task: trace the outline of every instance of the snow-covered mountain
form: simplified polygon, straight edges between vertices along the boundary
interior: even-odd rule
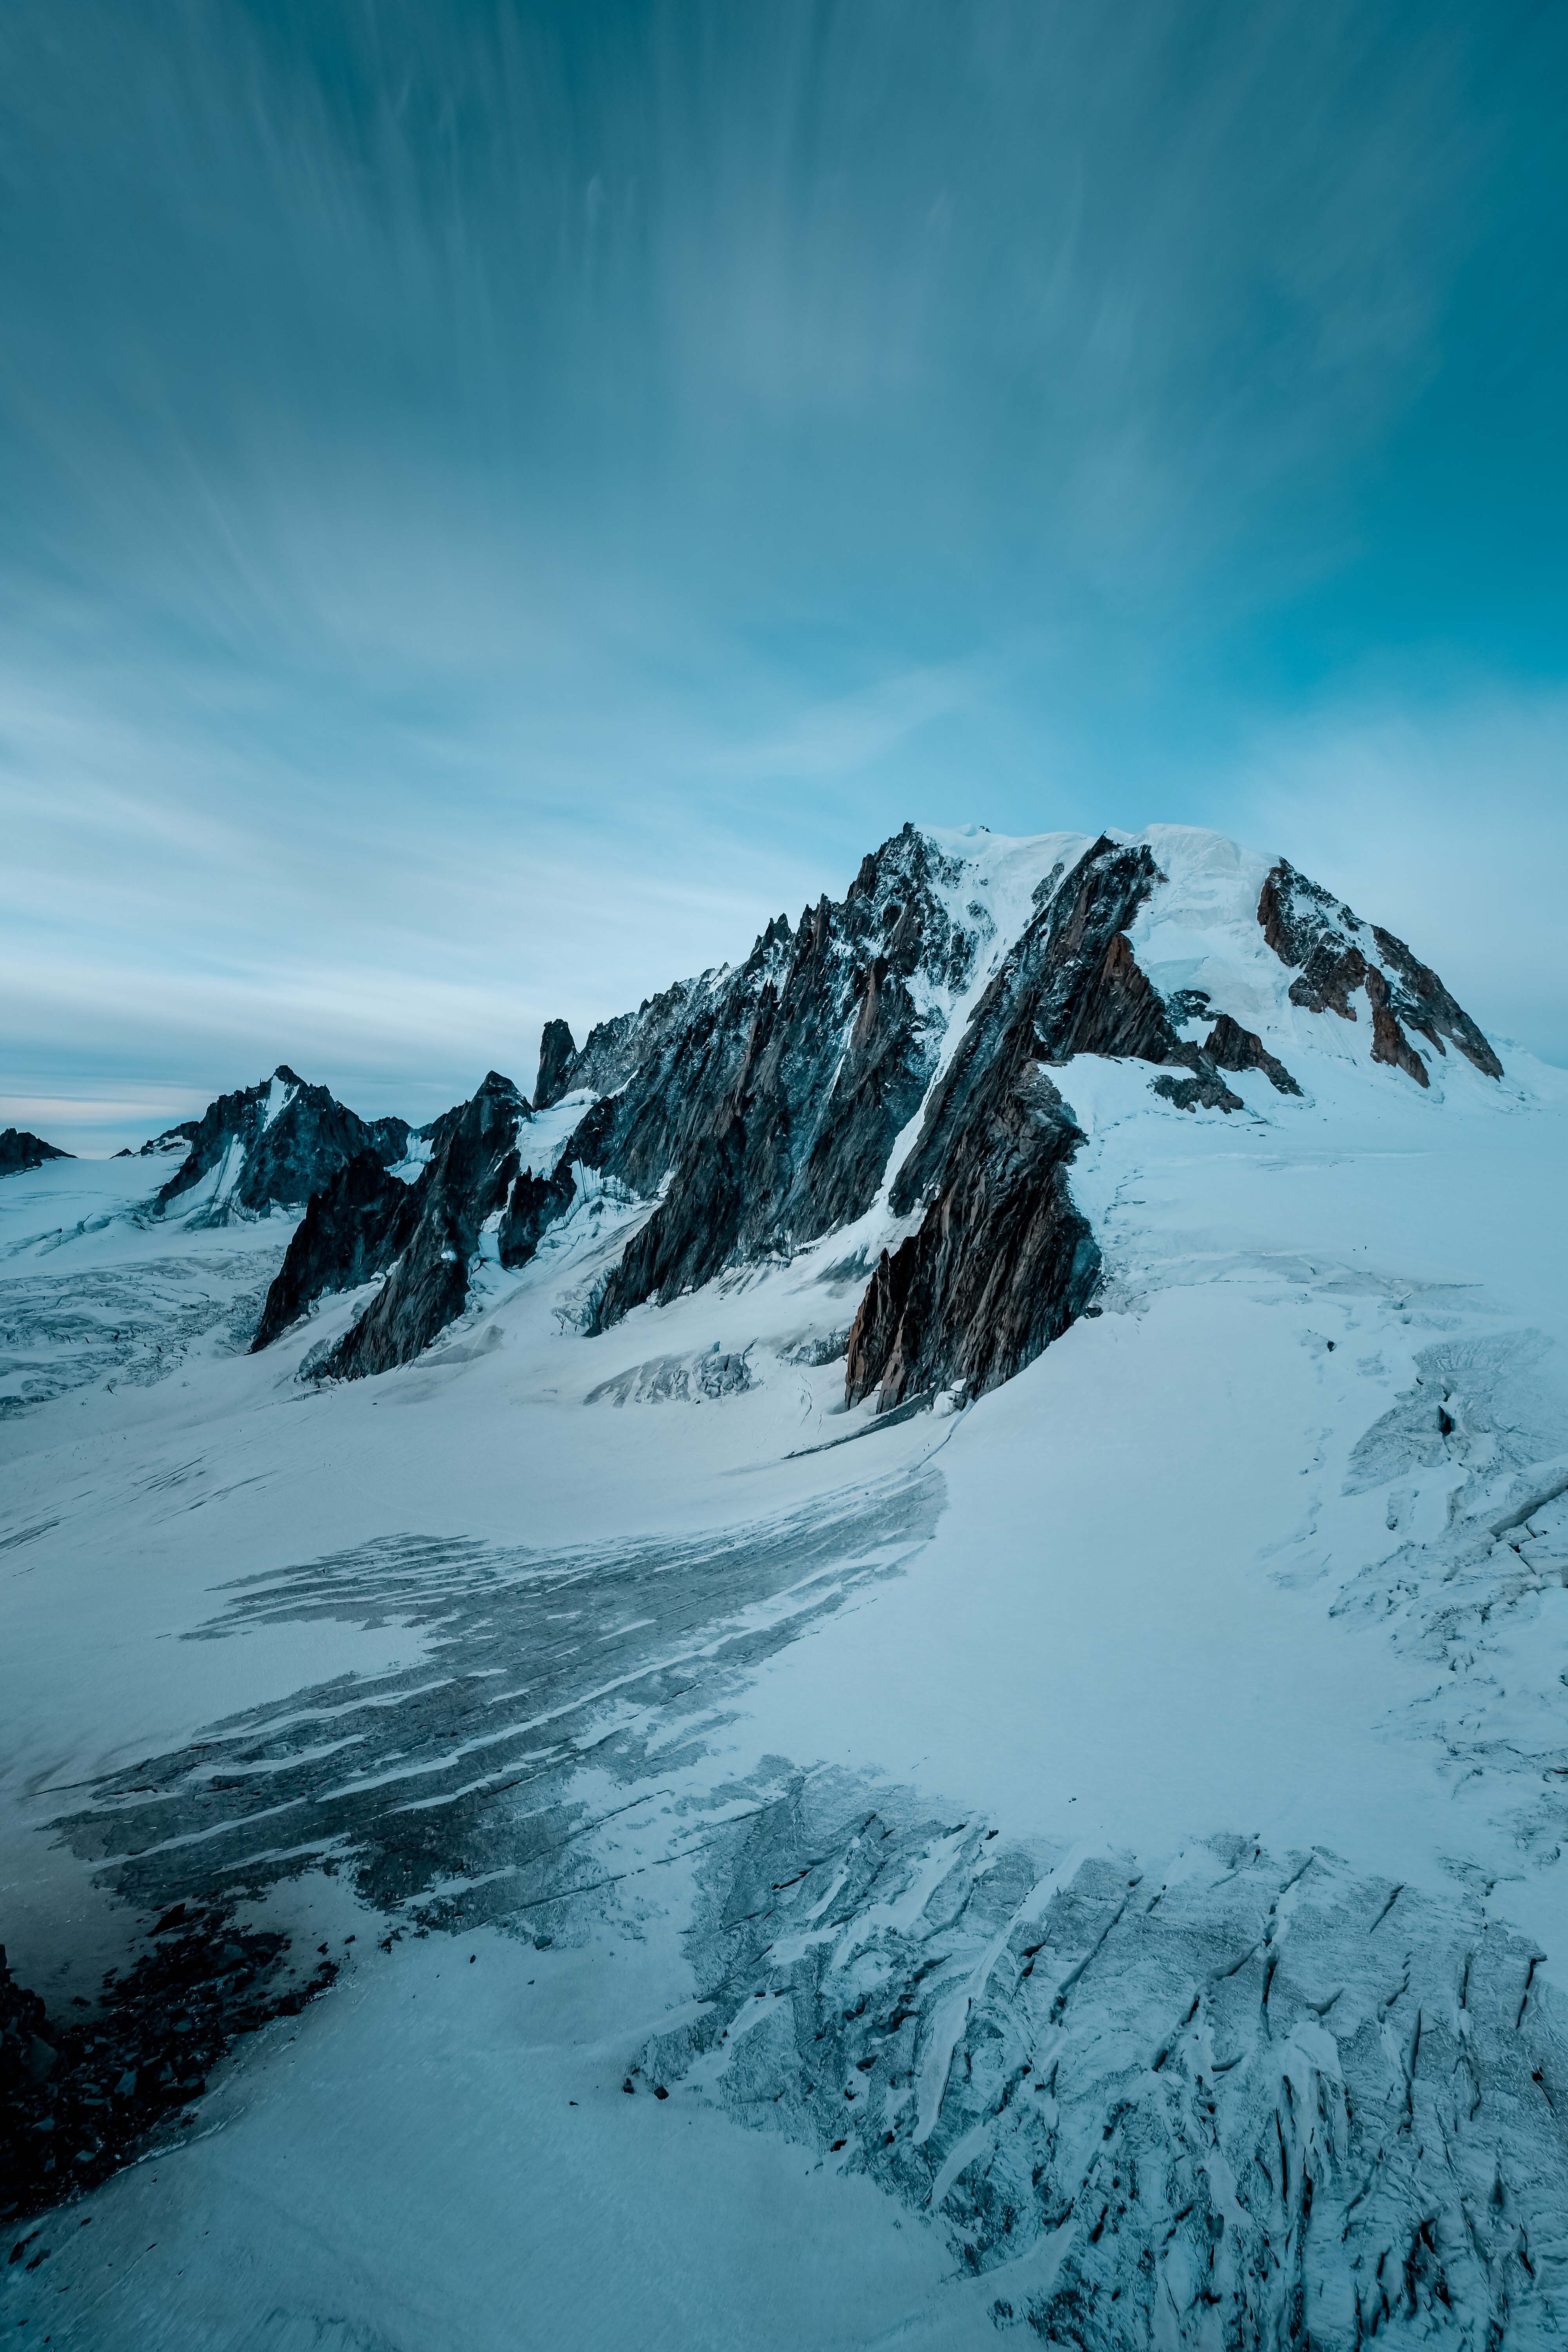
[[[0,2116],[19,2257],[0,2273],[5,2316],[58,2345],[669,2346],[1300,2345],[1555,2343],[1568,2322],[1568,1260],[1560,1210],[1568,1079],[1484,1033],[1421,956],[1274,856],[1184,829],[1020,841],[907,829],[865,862],[845,898],[770,924],[745,963],[679,983],[585,1040],[550,1025],[531,1103],[499,1074],[400,1152],[353,1150],[323,1174],[301,1218],[148,1216],[146,1163],[50,1162],[0,1196],[0,1721],[5,1727]]]
[[[195,1141],[201,1121],[190,1120],[176,1123],[140,1145],[138,1157],[186,1155]],[[132,1157],[131,1151],[127,1148],[115,1157]]]
[[[142,1146],[142,1156],[174,1150],[188,1141],[188,1151],[157,1193],[157,1208],[221,1224],[245,1215],[268,1214],[276,1206],[300,1208],[353,1159],[367,1152],[383,1165],[403,1158],[412,1130],[395,1117],[367,1123],[335,1099],[326,1088],[309,1085],[282,1064],[268,1081],[215,1099],[202,1118],[171,1129]]]
[[[315,1299],[392,1269],[390,1285],[318,1370],[348,1377],[411,1360],[463,1311],[486,1226],[500,1266],[519,1269],[586,1189],[606,1181],[652,1203],[591,1306],[590,1323],[602,1330],[649,1298],[664,1303],[738,1267],[779,1259],[837,1229],[882,1245],[847,1344],[847,1399],[890,1407],[948,1386],[978,1395],[1026,1365],[1089,1306],[1100,1269],[1094,1232],[1072,1199],[1070,1164],[1084,1138],[1052,1072],[1085,1055],[1152,1063],[1151,1091],[1181,1109],[1249,1115],[1235,1077],[1304,1100],[1301,1069],[1346,1047],[1321,1034],[1324,1013],[1361,1029],[1349,1055],[1429,1086],[1450,1045],[1484,1076],[1500,1078],[1498,1056],[1430,968],[1285,863],[1247,856],[1217,837],[1165,826],[1136,838],[1055,835],[1018,843],[906,828],[865,860],[844,900],[771,921],[742,966],[708,971],[596,1030],[579,1052],[563,1021],[546,1027],[535,1097],[541,1110],[581,1101],[583,1117],[532,1166],[530,1105],[497,1073],[431,1153],[412,1198],[366,1170],[313,1204],[269,1297],[256,1344],[269,1342]]]

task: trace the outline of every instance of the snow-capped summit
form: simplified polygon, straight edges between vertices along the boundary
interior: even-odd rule
[[[463,1311],[480,1226],[496,1216],[500,1264],[521,1267],[580,1194],[577,1169],[650,1204],[591,1305],[594,1328],[606,1328],[646,1300],[668,1301],[739,1265],[787,1256],[837,1229],[858,1227],[869,1279],[847,1346],[846,1397],[889,1407],[956,1383],[976,1395],[1018,1370],[1086,1308],[1099,1278],[1100,1249],[1072,1190],[1071,1163],[1083,1138],[1072,1107],[1072,1066],[1082,1055],[1149,1066],[1148,1091],[1176,1113],[1272,1118],[1310,1098],[1318,1068],[1351,1061],[1375,1085],[1430,1080],[1451,1042],[1475,1070],[1495,1080],[1501,1064],[1435,973],[1388,931],[1369,927],[1289,866],[1194,828],[1015,838],[906,826],[864,859],[844,898],[770,920],[742,966],[711,969],[595,1030],[578,1051],[563,1021],[547,1026],[536,1093],[541,1111],[581,1099],[584,1108],[548,1168],[526,1164],[522,1099],[471,1198],[436,1150],[420,1185],[462,1209],[413,1228],[414,1205],[369,1180],[323,1203],[298,1236],[256,1336],[262,1346],[323,1293],[395,1267],[392,1297],[423,1301],[412,1316],[380,1297],[330,1364],[350,1375],[407,1360]]]
[[[216,1099],[200,1120],[169,1136],[189,1135],[189,1152],[157,1193],[157,1208],[216,1223],[302,1205],[352,1160],[365,1152],[384,1165],[402,1158],[410,1133],[406,1122],[394,1118],[368,1123],[337,1101],[325,1087],[310,1086],[288,1066],[280,1064],[268,1080]],[[170,1139],[164,1136],[143,1149],[160,1150]]]

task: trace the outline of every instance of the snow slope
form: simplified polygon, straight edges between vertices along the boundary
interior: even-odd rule
[[[1007,2332],[1077,2343],[1555,2342],[1568,2316],[1568,1919],[1562,1844],[1568,1806],[1568,1276],[1560,1212],[1568,1082],[1500,1044],[1502,1080],[1435,1055],[1429,1088],[1371,1060],[1371,1026],[1303,1010],[1255,920],[1267,859],[1165,827],[1146,837],[1165,876],[1130,935],[1143,971],[1256,1030],[1303,1091],[1236,1074],[1243,1111],[1184,1110],[1151,1091],[1148,1065],[1081,1055],[1055,1073],[1085,1138],[1069,1176],[1104,1259],[1096,1312],[977,1404],[900,1417],[843,1412],[842,1340],[878,1251],[901,1234],[882,1194],[857,1224],[585,1337],[583,1311],[648,1205],[592,1181],[521,1273],[481,1262],[463,1319],[416,1364],[319,1391],[295,1376],[363,1303],[337,1297],[262,1356],[243,1355],[247,1318],[287,1233],[140,1222],[138,1164],[61,1162],[0,1185],[0,1281],[13,1410],[0,1422],[5,1935],[13,1970],[62,2008],[129,1955],[169,1905],[214,1893],[343,1963],[330,1994],[239,2046],[177,2129],[134,2167],[42,2220],[1,2289],[5,2323],[71,2346],[252,2346],[964,2345]],[[1049,870],[1089,845],[951,835],[954,908],[992,934],[961,1001],[942,1011],[944,1061]],[[536,1157],[564,1146],[581,1101],[534,1122]]]

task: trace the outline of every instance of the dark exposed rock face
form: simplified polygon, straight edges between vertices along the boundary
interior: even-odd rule
[[[520,1165],[517,1141],[531,1113],[510,1080],[492,1071],[469,1102],[454,1107],[419,1133],[430,1143],[430,1157],[413,1184],[387,1172],[374,1153],[363,1153],[337,1171],[323,1192],[313,1196],[267,1298],[250,1351],[266,1348],[323,1296],[351,1289],[385,1273],[386,1284],[317,1371],[321,1377],[355,1377],[412,1360],[459,1315],[467,1303],[469,1269],[484,1223],[499,1212],[498,1256],[510,1269],[528,1264],[548,1227],[570,1209],[576,1190],[568,1162],[549,1177]],[[593,1140],[592,1118],[582,1129]]]
[[[542,1033],[533,1103],[536,1112],[551,1108],[569,1090],[572,1067],[578,1053],[569,1026],[563,1020],[554,1019],[546,1024]]]
[[[1183,1107],[1241,1108],[1206,1050],[1181,1040],[1164,1002],[1137,964],[1125,929],[1160,877],[1147,850],[1101,839],[1043,903],[985,992],[929,1107],[918,1141],[891,1185],[891,1206],[902,1215],[927,1202],[920,1230],[890,1257],[884,1255],[851,1333],[845,1391],[851,1405],[874,1393],[883,1408],[932,1387],[963,1381],[974,1394],[1011,1376],[1068,1327],[1090,1295],[1100,1264],[1091,1232],[1070,1201],[1065,1169],[1081,1137],[1046,1069],[1082,1052],[1138,1058],[1184,1070],[1154,1081]]]
[[[1425,1088],[1430,1085],[1425,1063],[1411,1044],[1392,1008],[1390,987],[1384,972],[1374,965],[1366,968],[1364,983],[1372,1011],[1373,1037],[1372,1060],[1400,1068]]]
[[[1191,1093],[1176,1099],[1239,1109],[1240,1099],[1225,1087],[1206,1050],[1181,1040],[1168,1007],[1137,964],[1124,929],[1161,877],[1147,847],[1117,845],[1102,835],[1038,909],[985,992],[928,1108],[919,1139],[891,1185],[894,1213],[906,1215],[940,1179],[998,1062],[1062,1064],[1079,1053],[1133,1057],[1184,1067],[1193,1074]]]
[[[500,1260],[504,1266],[515,1270],[531,1260],[545,1232],[571,1208],[576,1188],[570,1170],[563,1162],[552,1177],[536,1176],[531,1167],[522,1169],[516,1178],[498,1234]]]
[[[385,1207],[373,1205],[367,1217],[366,1255],[374,1252],[377,1232],[399,1244],[384,1284],[321,1367],[325,1376],[350,1377],[385,1370],[412,1360],[462,1312],[468,1295],[468,1270],[485,1221],[506,1206],[519,1168],[517,1140],[520,1126],[531,1117],[528,1105],[512,1082],[492,1070],[470,1101],[441,1120],[442,1141],[409,1193],[408,1210],[393,1205],[390,1237],[381,1223]]]
[[[919,979],[961,989],[973,962],[977,935],[952,919],[943,894],[961,876],[925,836],[908,826],[863,864],[843,903],[805,909],[795,931],[784,916],[771,922],[741,968],[689,986],[683,1025],[669,1029],[619,1096],[599,1163],[637,1191],[650,1192],[669,1176],[667,1198],[627,1250],[599,1306],[606,1325],[648,1297],[666,1299],[710,1277],[736,1255],[786,1251],[864,1212],[873,1202],[897,1135],[917,1111],[940,1053],[942,1028],[917,1003]],[[573,1156],[590,1158],[574,1137]]]
[[[1228,1014],[1220,1014],[1204,1045],[1204,1052],[1218,1069],[1240,1072],[1255,1068],[1263,1071],[1278,1091],[1299,1097],[1302,1090],[1280,1060],[1266,1050],[1258,1034],[1245,1029]]]
[[[1480,1030],[1448,992],[1435,971],[1423,964],[1397,937],[1374,925],[1372,935],[1390,988],[1390,1009],[1400,1021],[1423,1034],[1442,1053],[1446,1036],[1484,1074],[1500,1079],[1503,1067]]]
[[[569,1065],[562,1094],[584,1089],[599,1095],[615,1092],[651,1057],[658,1055],[683,1028],[691,1008],[715,978],[711,971],[696,980],[676,983],[656,996],[644,1001],[638,1010],[596,1025]]]
[[[185,1203],[216,1223],[236,1214],[264,1214],[274,1206],[299,1207],[327,1184],[339,1169],[367,1150],[383,1162],[401,1157],[409,1133],[405,1122],[395,1119],[368,1124],[334,1099],[325,1087],[309,1086],[286,1066],[280,1066],[270,1081],[216,1099],[195,1128],[189,1153],[156,1195],[160,1212]]]
[[[594,1034],[568,1066],[563,1035],[542,1059],[541,1096],[578,1085],[603,1089],[547,1178],[500,1153],[475,1175],[453,1147],[471,1106],[434,1122],[414,1236],[374,1196],[327,1203],[301,1236],[262,1327],[268,1337],[322,1291],[391,1267],[385,1286],[324,1369],[351,1375],[409,1359],[461,1310],[479,1224],[499,1207],[500,1262],[523,1265],[575,1196],[571,1169],[580,1162],[662,1201],[627,1246],[595,1307],[601,1328],[647,1298],[668,1299],[742,1258],[788,1250],[865,1213],[886,1177],[895,1140],[921,1109],[943,1040],[943,1015],[921,1008],[963,988],[992,924],[978,904],[956,921],[952,901],[963,867],[910,826],[863,864],[844,901],[771,921],[742,967],[680,985]],[[1005,1377],[1061,1327],[1094,1277],[1093,1246],[1061,1175],[1078,1134],[1040,1066],[1085,1052],[1133,1055],[1181,1070],[1184,1099],[1239,1108],[1206,1050],[1183,1041],[1163,1000],[1136,962],[1125,929],[1159,876],[1147,850],[1100,841],[1069,874],[1046,877],[1033,919],[980,1004],[893,1192],[900,1214],[931,1195],[928,1223],[900,1255],[858,1338],[852,1384],[896,1403],[913,1378],[966,1379],[977,1389]],[[338,1209],[359,1221],[353,1239],[329,1236]],[[326,1258],[342,1260],[337,1283],[326,1281]]]
[[[1147,848],[1115,845],[1103,836],[1043,902],[982,998],[930,1104],[916,1144],[891,1184],[891,1207],[901,1215],[927,1202],[919,1231],[878,1268],[852,1331],[847,1367],[847,1399],[852,1404],[875,1392],[884,1408],[926,1388],[963,1380],[974,1394],[1009,1377],[1068,1326],[1089,1297],[1100,1264],[1091,1234],[1069,1199],[1065,1169],[1081,1137],[1046,1069],[1087,1052],[1178,1065],[1189,1072],[1175,1100],[1240,1108],[1204,1050],[1181,1041],[1165,1003],[1136,963],[1125,929],[1160,877]]]
[[[1348,906],[1338,906],[1330,894],[1281,860],[1266,879],[1259,898],[1258,919],[1267,943],[1285,964],[1302,967],[1300,977],[1289,986],[1290,1002],[1317,1013],[1331,1009],[1348,1021],[1358,1017],[1348,999],[1364,982],[1366,961],[1351,934],[1360,927]]]
[[[339,1168],[323,1191],[313,1195],[268,1294],[250,1352],[265,1348],[292,1324],[321,1296],[353,1288],[385,1270],[411,1237],[418,1215],[415,1191],[387,1171],[374,1153],[366,1151]]]
[[[27,1131],[8,1128],[0,1131],[0,1176],[33,1171],[51,1160],[73,1157]]]
[[[479,1225],[504,1204],[498,1241],[502,1264],[523,1265],[575,1195],[570,1170],[580,1161],[648,1194],[669,1178],[668,1199],[631,1244],[598,1309],[605,1323],[649,1296],[666,1297],[707,1279],[738,1254],[786,1248],[865,1210],[876,1195],[895,1139],[917,1110],[941,1046],[942,1019],[921,1013],[911,982],[962,987],[990,919],[976,907],[972,929],[953,921],[942,896],[962,870],[909,826],[863,865],[842,906],[808,908],[795,930],[783,916],[769,924],[743,966],[679,985],[595,1033],[564,1069],[555,1045],[542,1084],[600,1092],[548,1178],[512,1164],[483,1169],[479,1197],[468,1198],[463,1160],[450,1150],[473,1106],[461,1106],[431,1125],[429,1165],[416,1186],[422,1223],[381,1293],[326,1369],[349,1375],[406,1360],[461,1308]],[[344,1265],[345,1284],[385,1246],[374,1229]],[[306,1297],[302,1284],[278,1308],[286,1320]],[[319,1265],[310,1276],[313,1296],[323,1287]]]
[[[995,1064],[957,1140],[939,1191],[916,1234],[890,1256],[884,1252],[850,1333],[845,1391],[851,1406],[875,1391],[883,1410],[938,1386],[963,1381],[973,1396],[1007,1379],[1063,1332],[1089,1300],[1100,1263],[1089,1227],[1071,1203],[1064,1171],[1081,1138],[1057,1089],[1037,1061]]]
[[[1216,1075],[1205,1071],[1195,1075],[1179,1077],[1163,1072],[1150,1081],[1151,1090],[1180,1108],[1194,1110],[1200,1108],[1217,1108],[1228,1113],[1245,1108],[1242,1098],[1232,1092]]]
[[[1451,996],[1435,971],[1422,964],[1404,942],[1379,927],[1363,925],[1350,908],[1281,859],[1265,880],[1257,914],[1267,942],[1288,966],[1301,968],[1289,992],[1292,1003],[1316,1013],[1331,1009],[1348,1021],[1358,1017],[1352,995],[1365,988],[1374,1028],[1372,1058],[1405,1071],[1425,1087],[1428,1082],[1426,1066],[1405,1033],[1413,1029],[1444,1055],[1449,1040],[1482,1074],[1500,1078],[1502,1066],[1477,1025]]]
[[[412,1135],[428,1147],[427,1160],[439,1156],[462,1119],[468,1104],[465,1101],[455,1105],[421,1128],[412,1130]]]
[[[405,1157],[413,1131],[408,1122],[395,1115],[390,1115],[365,1123],[373,1151],[384,1167],[395,1165]]]

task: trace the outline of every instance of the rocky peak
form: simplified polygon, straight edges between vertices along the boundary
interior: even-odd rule
[[[863,861],[840,908],[828,908],[829,926],[849,951],[881,959],[902,979],[921,973],[933,985],[956,996],[968,982],[979,940],[990,934],[984,908],[977,903],[965,917],[954,911],[953,898],[963,882],[963,861],[944,852],[931,836],[909,824]]]
[[[1372,1059],[1402,1069],[1425,1088],[1430,1083],[1426,1064],[1406,1033],[1414,1029],[1442,1055],[1450,1041],[1483,1075],[1500,1078],[1502,1066],[1478,1026],[1454,1000],[1436,972],[1422,963],[1401,940],[1380,927],[1365,925],[1344,904],[1281,858],[1265,879],[1257,911],[1266,942],[1287,966],[1300,968],[1289,991],[1290,1003],[1316,1013],[1331,1010],[1348,1022],[1358,1018],[1352,997],[1365,992],[1373,1027]]]
[[[890,1255],[884,1250],[851,1329],[846,1365],[846,1400],[851,1406],[875,1393],[882,1410],[956,1383],[975,1396],[1011,1376],[1067,1328],[1091,1296],[1100,1263],[1091,1229],[1071,1202],[1065,1171],[1082,1139],[1066,1105],[1040,1062],[1005,1052],[989,1064],[941,1170],[936,1190],[918,1231]]]
[[[569,1090],[570,1076],[577,1050],[569,1025],[562,1019],[552,1019],[546,1024],[542,1035],[540,1057],[533,1099],[534,1109],[540,1111],[552,1108]]]
[[[937,1183],[958,1138],[988,1096],[989,1080],[996,1066],[1060,1066],[1085,1053],[1178,1066],[1189,1072],[1171,1097],[1185,1108],[1241,1108],[1241,1099],[1225,1086],[1209,1051],[1182,1040],[1169,1006],[1141,969],[1126,929],[1163,877],[1146,845],[1122,845],[1102,835],[1072,865],[1055,869],[1032,917],[1007,954],[974,1011],[928,1105],[917,1143],[893,1178],[890,1198],[895,1213],[907,1214]]]
[[[406,1156],[414,1131],[409,1123],[395,1115],[388,1115],[364,1123],[373,1153],[384,1166],[395,1166]]]
[[[73,1157],[28,1131],[7,1128],[0,1132],[0,1176],[34,1171],[50,1160],[67,1159]]]
[[[1163,877],[1147,846],[1100,837],[1072,866],[1064,862],[1034,895],[1037,909],[975,1008],[943,1076],[930,1095],[919,1138],[891,1182],[890,1207],[904,1216],[924,1203],[920,1229],[879,1265],[852,1329],[847,1363],[847,1401],[877,1394],[880,1407],[899,1405],[911,1394],[958,1382],[973,1396],[1007,1378],[1064,1330],[1090,1297],[1100,1265],[1093,1234],[1071,1201],[1065,1172],[1082,1138],[1048,1071],[1085,1053],[1177,1066],[1187,1074],[1153,1082],[1181,1108],[1241,1109],[1242,1100],[1223,1084],[1211,1047],[1244,1053],[1219,1026],[1205,1047],[1182,1040],[1166,1002],[1142,970],[1126,930]]]
[[[1007,843],[982,834],[932,835],[907,825],[863,860],[844,898],[769,920],[744,962],[678,984],[593,1032],[580,1051],[561,1022],[542,1041],[539,1105],[582,1088],[596,1097],[558,1154],[537,1171],[521,1161],[529,1106],[497,1075],[431,1129],[431,1157],[408,1204],[362,1168],[312,1211],[289,1307],[331,1286],[330,1260],[388,1278],[329,1367],[352,1373],[405,1360],[463,1309],[482,1227],[502,1265],[524,1265],[575,1199],[574,1170],[593,1169],[653,1203],[596,1296],[595,1328],[875,1213],[896,1229],[863,1298],[847,1357],[847,1397],[889,1406],[956,1381],[972,1396],[1014,1373],[1084,1309],[1099,1276],[1096,1241],[1070,1193],[1070,1166],[1081,1140],[1064,1076],[1082,1055],[1150,1066],[1149,1090],[1182,1113],[1279,1115],[1302,1090],[1298,1057],[1322,1050],[1301,1011],[1353,1020],[1356,993],[1368,998],[1373,1060],[1427,1078],[1408,1031],[1496,1076],[1496,1055],[1429,967],[1294,870],[1184,828]]]
[[[864,860],[842,903],[821,902],[793,934],[784,921],[769,925],[745,965],[710,986],[690,1016],[632,1075],[595,1139],[599,1165],[639,1192],[667,1184],[666,1196],[605,1287],[598,1315],[608,1323],[650,1296],[664,1299],[708,1279],[738,1255],[786,1251],[869,1208],[883,1180],[895,1138],[916,1114],[937,1065],[953,1002],[970,979],[979,942],[995,929],[979,904],[967,922],[952,909],[963,865],[909,824]]]
[[[191,1120],[174,1125],[143,1142],[137,1156],[171,1156],[188,1152],[195,1141],[200,1121]]]
[[[492,1134],[500,1125],[510,1122],[515,1130],[516,1122],[532,1118],[529,1102],[511,1080],[493,1069],[488,1073],[464,1111],[464,1122],[481,1137]]]
[[[367,1151],[382,1162],[403,1156],[408,1130],[403,1121],[378,1121],[374,1129],[337,1101],[325,1087],[310,1086],[286,1065],[279,1065],[269,1079],[217,1098],[194,1126],[188,1154],[155,1196],[160,1213],[175,1209],[212,1223],[302,1205],[350,1160]]]
[[[253,1347],[262,1345],[324,1289],[353,1286],[345,1278],[321,1279],[348,1262],[356,1283],[385,1271],[384,1283],[321,1369],[326,1376],[349,1377],[383,1370],[416,1357],[459,1315],[467,1302],[469,1271],[484,1226],[503,1215],[519,1173],[518,1139],[532,1114],[515,1084],[492,1069],[471,1099],[442,1117],[430,1159],[411,1188],[388,1176],[378,1184],[364,1165],[343,1174],[336,1192],[310,1208],[268,1297]]]

